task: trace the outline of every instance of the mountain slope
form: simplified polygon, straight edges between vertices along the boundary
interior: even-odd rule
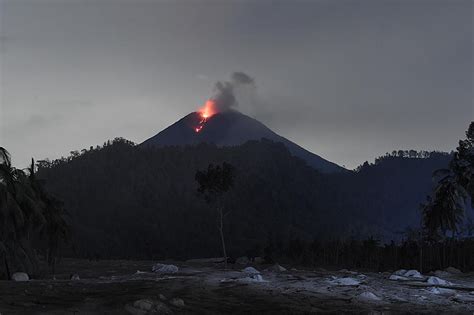
[[[327,173],[340,172],[346,170],[336,164],[328,161],[317,155],[312,153],[283,137],[277,134],[260,122],[239,112],[231,110],[213,115],[205,124],[203,129],[199,132],[195,131],[196,126],[198,126],[201,119],[200,113],[194,112],[189,114],[151,138],[143,142],[140,146],[155,146],[159,147],[177,145],[189,145],[203,143],[213,143],[219,146],[230,146],[239,145],[251,140],[259,140],[263,138],[282,143],[287,147],[291,154],[304,160],[310,166],[322,172]]]

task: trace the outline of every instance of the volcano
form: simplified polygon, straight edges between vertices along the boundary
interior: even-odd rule
[[[293,142],[277,134],[260,122],[235,110],[229,110],[222,112],[218,112],[211,117],[203,116],[202,112],[193,112],[189,114],[152,137],[143,142],[140,146],[154,146],[158,147],[169,146],[177,146],[198,144],[203,142],[208,143],[213,143],[218,146],[230,146],[239,145],[251,140],[260,140],[263,138],[282,143],[287,147],[291,154],[304,160],[310,166],[324,173],[340,172],[346,170],[342,167],[306,150]]]

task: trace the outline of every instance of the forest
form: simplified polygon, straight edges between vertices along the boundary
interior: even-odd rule
[[[436,188],[445,182],[454,183],[454,170],[462,148],[450,153],[436,152],[396,151],[376,159],[374,163],[364,163],[355,170],[334,174],[322,174],[306,165],[304,161],[291,155],[284,145],[267,140],[251,141],[239,146],[223,147],[203,143],[197,146],[144,148],[122,138],[117,138],[101,146],[71,153],[69,157],[51,161],[42,159],[36,163],[38,171],[31,170],[29,174],[38,178],[51,198],[64,201],[71,240],[63,249],[64,256],[94,259],[185,259],[201,257],[218,257],[221,253],[215,212],[199,195],[195,174],[213,164],[230,163],[235,169],[235,183],[222,199],[222,206],[228,214],[223,224],[228,256],[234,258],[245,255],[251,257],[262,256],[268,261],[288,261],[298,264],[333,266],[348,266],[377,269],[417,266],[430,269],[451,265],[467,270],[474,269],[472,236],[474,231],[469,206],[464,217],[459,214],[460,209],[454,209],[455,222],[448,226],[436,223]],[[433,181],[433,174],[436,170],[445,174],[441,180]],[[472,145],[472,140],[466,140],[460,145]],[[423,222],[433,222],[431,227],[423,226]],[[428,228],[435,232],[428,235]]]

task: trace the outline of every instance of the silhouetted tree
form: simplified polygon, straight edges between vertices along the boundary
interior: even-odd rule
[[[227,266],[227,255],[224,235],[223,230],[224,226],[223,225],[224,218],[230,213],[228,212],[224,213],[222,198],[225,193],[228,192],[233,185],[234,181],[234,167],[225,162],[221,165],[223,166],[210,164],[206,171],[197,171],[195,178],[199,185],[198,192],[203,196],[205,201],[209,204],[212,204],[216,209],[218,213],[218,227],[221,239],[222,246],[225,263]]]
[[[434,177],[437,181],[437,185],[433,193],[433,197],[428,197],[426,202],[423,207],[423,214],[424,226],[430,236],[436,238],[440,231],[444,237],[447,231],[451,231],[453,236],[459,229],[459,225],[463,220],[466,202],[469,197],[473,206],[474,204],[474,185],[473,181],[474,171],[474,122],[471,122],[466,134],[466,140],[460,140],[459,145],[449,165],[449,169],[440,169],[434,172]]]
[[[49,203],[52,198],[42,190],[40,183],[35,179],[34,164],[34,160],[29,170],[29,174],[12,166],[10,156],[6,150],[0,146],[0,253],[3,257],[3,264],[5,269],[6,277],[10,279],[11,265],[24,270],[31,274],[37,272],[38,260],[34,246],[37,245],[38,238],[43,234],[42,231],[53,225],[64,231],[68,230],[63,221],[58,220],[58,216],[54,214]],[[55,251],[53,244],[49,241],[46,249]],[[51,233],[46,234],[51,238]],[[53,238],[58,239],[59,235]]]

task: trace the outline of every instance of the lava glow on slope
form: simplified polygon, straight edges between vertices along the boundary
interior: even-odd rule
[[[207,100],[203,107],[202,107],[197,111],[199,114],[201,119],[200,120],[198,124],[194,129],[196,133],[199,133],[203,128],[208,119],[213,116],[217,112],[215,104],[216,103],[212,100]]]

